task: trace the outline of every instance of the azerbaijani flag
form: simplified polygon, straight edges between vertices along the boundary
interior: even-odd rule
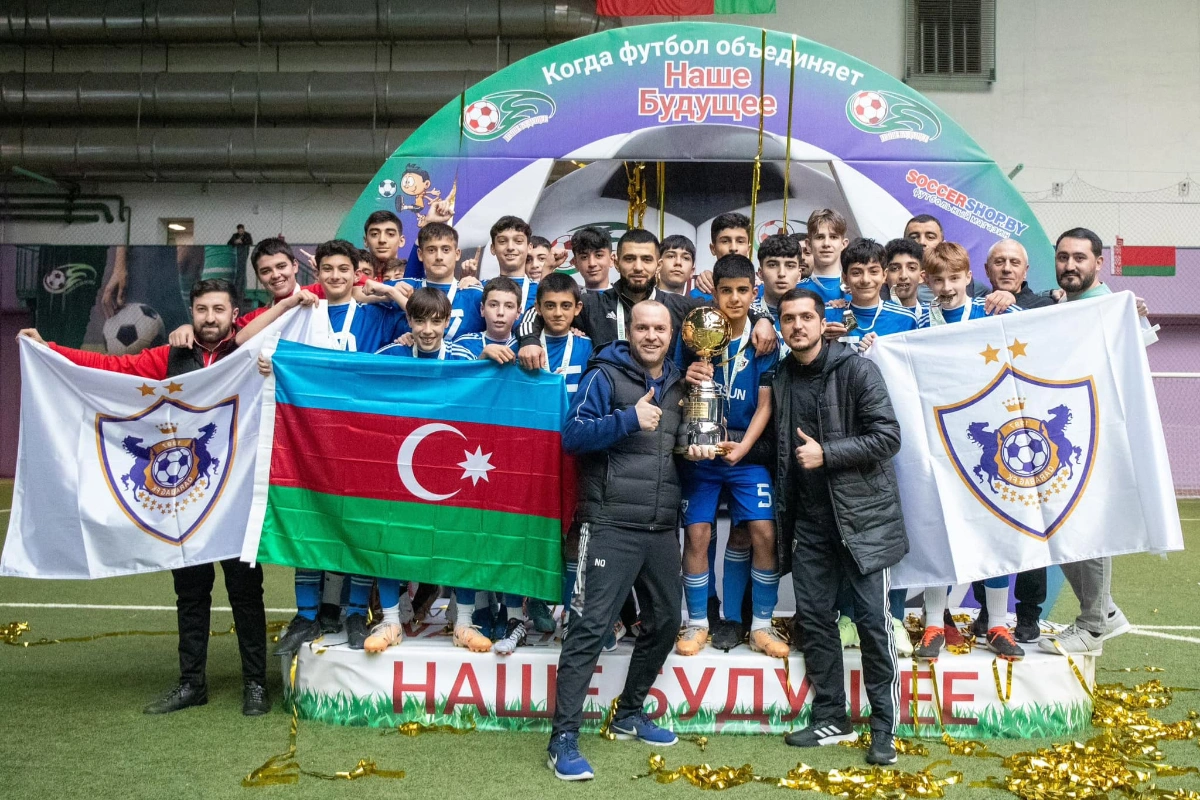
[[[682,16],[702,16],[718,14],[761,14],[776,13],[776,0],[597,0],[597,14],[604,16],[648,16],[659,15]]]
[[[243,560],[557,599],[561,592],[561,520],[563,516],[561,426],[568,405],[561,376],[480,362],[448,362],[330,351],[281,340],[273,357],[273,390],[265,394],[254,500]]]
[[[1170,277],[1176,275],[1176,249],[1172,246],[1125,246],[1122,237],[1116,237],[1113,249],[1113,275],[1133,277],[1140,276],[1157,276]]]

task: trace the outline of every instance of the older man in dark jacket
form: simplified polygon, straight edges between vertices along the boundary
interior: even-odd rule
[[[899,691],[899,669],[895,655],[892,625],[887,607],[888,569],[907,553],[908,545],[894,472],[890,460],[900,449],[900,430],[878,367],[843,342],[824,342],[824,305],[818,294],[797,288],[783,296],[779,305],[781,333],[792,353],[779,364],[771,389],[777,434],[776,505],[780,571],[792,570],[807,676],[815,689],[810,726],[786,736],[788,745],[817,746],[857,740],[846,713],[841,644],[836,623],[838,587],[844,583],[852,588],[862,651],[862,664],[871,714],[872,743],[866,759],[871,764],[889,764],[897,761],[893,739]]]

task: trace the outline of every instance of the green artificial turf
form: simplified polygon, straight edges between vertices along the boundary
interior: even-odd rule
[[[239,664],[233,635],[210,639],[208,706],[161,717],[143,716],[142,706],[177,678],[174,635],[107,638],[91,642],[24,648],[0,645],[0,797],[7,798],[344,798],[514,798],[611,798],[615,791],[655,797],[678,797],[699,791],[683,782],[667,785],[629,779],[646,771],[650,747],[585,735],[581,744],[598,777],[584,785],[559,783],[545,768],[545,733],[481,732],[464,735],[385,736],[378,728],[335,726],[307,720],[300,724],[297,755],[304,769],[326,772],[351,769],[361,757],[373,760],[383,769],[403,769],[408,776],[399,782],[374,778],[338,784],[305,777],[297,785],[247,789],[239,784],[244,775],[287,746],[289,715],[278,702],[273,713],[261,718],[241,717]],[[1194,549],[1164,559],[1147,555],[1123,557],[1115,561],[1114,595],[1135,626],[1200,625],[1200,557]],[[706,752],[688,741],[660,751],[670,768],[685,764],[752,765],[759,774],[781,776],[802,761],[820,770],[861,765],[862,751],[844,747],[802,752],[785,746],[779,736],[710,736]],[[1160,631],[1198,641],[1179,641],[1130,633],[1106,643],[1098,680],[1132,684],[1154,676],[1173,686],[1200,687],[1200,630]],[[168,573],[90,582],[42,581],[0,578],[0,603],[79,603],[171,606],[173,594]],[[29,640],[131,630],[174,631],[174,614],[162,611],[27,609],[0,607],[0,624],[18,620],[30,623]],[[897,767],[914,772],[939,759],[950,758],[968,782],[1005,774],[996,759],[952,757],[937,739],[929,739],[929,756],[902,756]],[[267,567],[266,606],[286,609],[293,606],[291,570]],[[1195,740],[1160,745],[1169,764],[1200,767],[1200,748]],[[1153,714],[1172,722],[1200,708],[1200,692],[1180,692],[1172,705]],[[1186,544],[1200,545],[1200,500],[1181,502]],[[987,741],[990,749],[1002,755],[1048,746],[1053,739],[1032,738]],[[949,798],[1012,798],[1007,792],[959,785],[947,788]],[[1072,620],[1077,606],[1068,588],[1050,615],[1056,621]],[[1158,781],[1161,788],[1200,788],[1200,777],[1192,775]],[[739,795],[777,794],[781,790],[763,783],[731,789]],[[1147,665],[1165,667],[1163,675],[1125,674],[1114,670]],[[213,630],[227,630],[232,622],[229,612],[214,613]],[[279,674],[272,669],[269,689],[277,702],[283,692]],[[0,482],[0,509],[10,505],[11,482]],[[214,604],[228,605],[219,577]],[[268,619],[287,620],[290,612],[268,613]],[[7,524],[7,513],[0,510],[0,530]]]

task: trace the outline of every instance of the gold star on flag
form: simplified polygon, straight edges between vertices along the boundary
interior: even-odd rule
[[[986,349],[978,353],[985,358],[985,364],[999,361],[998,356],[1000,351],[997,349],[992,347],[989,343]]]
[[[138,388],[141,393],[141,396],[148,396],[154,394],[155,388],[145,383]]]
[[[182,384],[173,381],[168,384],[167,388],[169,393],[173,393],[182,391]]]
[[[1013,358],[1020,356],[1026,356],[1026,348],[1029,343],[1023,343],[1016,339],[1015,338],[1013,344],[1008,347],[1012,354]]]

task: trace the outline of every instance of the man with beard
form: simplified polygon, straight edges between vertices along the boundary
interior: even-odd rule
[[[195,282],[190,294],[195,344],[187,349],[168,345],[146,349],[135,355],[108,355],[68,348],[44,341],[35,329],[23,329],[19,334],[44,344],[76,364],[160,381],[213,365],[294,306],[315,304],[316,297],[305,291],[285,298],[244,328],[235,332],[234,321],[238,315],[233,284],[221,278]],[[205,675],[215,569],[211,563],[172,569],[177,605],[180,670],[180,682],[161,698],[145,708],[145,713],[158,715],[208,703]],[[243,674],[243,713],[249,717],[268,713],[270,707],[266,690],[266,632],[262,569],[233,558],[221,562],[238,638]]]

